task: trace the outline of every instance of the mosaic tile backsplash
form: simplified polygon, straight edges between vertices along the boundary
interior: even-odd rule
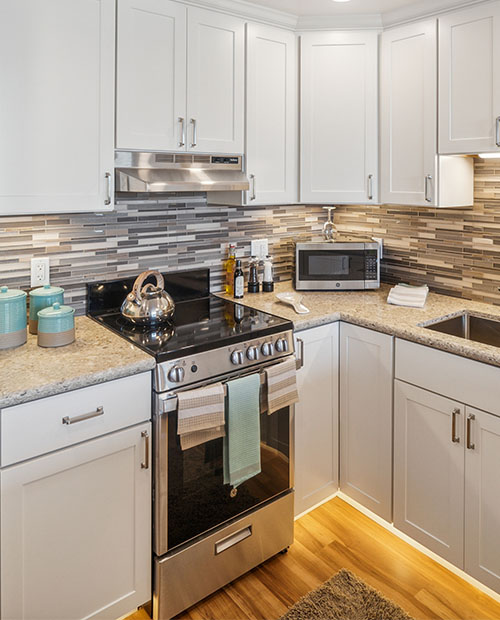
[[[208,207],[203,195],[178,195],[158,200],[119,202],[113,213],[0,217],[0,284],[29,289],[30,258],[49,255],[51,262],[51,282],[66,289],[66,302],[75,307],[80,314],[85,312],[85,284],[96,280],[135,276],[144,269],[179,270],[194,267],[211,267],[213,291],[222,290],[223,262],[229,241],[237,243],[239,257],[249,257],[251,238],[268,238],[275,261],[276,279],[290,279],[293,273],[293,241],[319,237],[326,214],[320,207],[299,205],[272,207]],[[477,160],[476,165],[474,209],[446,210],[398,206],[348,206],[339,208],[336,213],[337,228],[343,233],[384,237],[385,254],[382,266],[382,279],[387,282],[427,283],[435,291],[500,304],[500,160]]]

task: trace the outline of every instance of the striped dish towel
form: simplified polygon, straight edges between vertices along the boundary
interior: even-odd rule
[[[268,415],[282,408],[292,405],[298,401],[298,393],[296,381],[296,363],[295,356],[289,359],[265,369],[267,381],[267,403]]]
[[[421,286],[412,286],[404,284],[398,284],[391,289],[388,295],[387,302],[390,304],[408,307],[424,308],[429,290],[427,285]]]
[[[207,442],[211,440],[225,436],[225,399],[224,388],[221,383],[178,393],[178,427],[177,432],[180,437],[181,449],[186,450],[190,448]]]

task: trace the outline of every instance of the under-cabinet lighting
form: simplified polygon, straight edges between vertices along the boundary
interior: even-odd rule
[[[478,154],[479,157],[485,159],[500,159],[500,152],[498,153],[482,153]]]

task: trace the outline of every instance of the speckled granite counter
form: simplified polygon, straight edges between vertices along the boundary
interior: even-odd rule
[[[76,317],[76,342],[65,347],[45,349],[37,346],[37,336],[28,335],[28,342],[23,346],[5,351],[0,351],[0,409],[5,407],[139,373],[150,370],[155,366],[155,359],[87,317]]]
[[[500,319],[500,307],[437,294],[429,294],[425,308],[421,309],[401,307],[387,304],[386,300],[390,286],[384,285],[377,291],[343,292],[325,292],[303,293],[303,302],[310,310],[309,314],[297,315],[292,307],[284,304],[276,299],[276,293],[293,291],[292,281],[276,283],[275,293],[247,294],[240,303],[293,321],[296,331],[299,331],[340,320],[372,329],[500,367],[500,348],[471,341],[426,329],[420,325],[431,323],[437,319],[456,315],[466,310],[485,316]]]

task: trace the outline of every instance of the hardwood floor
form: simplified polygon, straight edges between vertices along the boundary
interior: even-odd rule
[[[500,604],[481,592],[380,526],[339,498],[335,498],[298,520],[295,525],[295,542],[287,554],[275,557],[201,602],[177,618],[183,620],[275,620],[302,596],[322,583],[343,567],[352,570],[360,578],[396,602],[417,620],[426,619],[467,620],[500,620]],[[148,620],[146,612],[139,611],[126,620]]]

